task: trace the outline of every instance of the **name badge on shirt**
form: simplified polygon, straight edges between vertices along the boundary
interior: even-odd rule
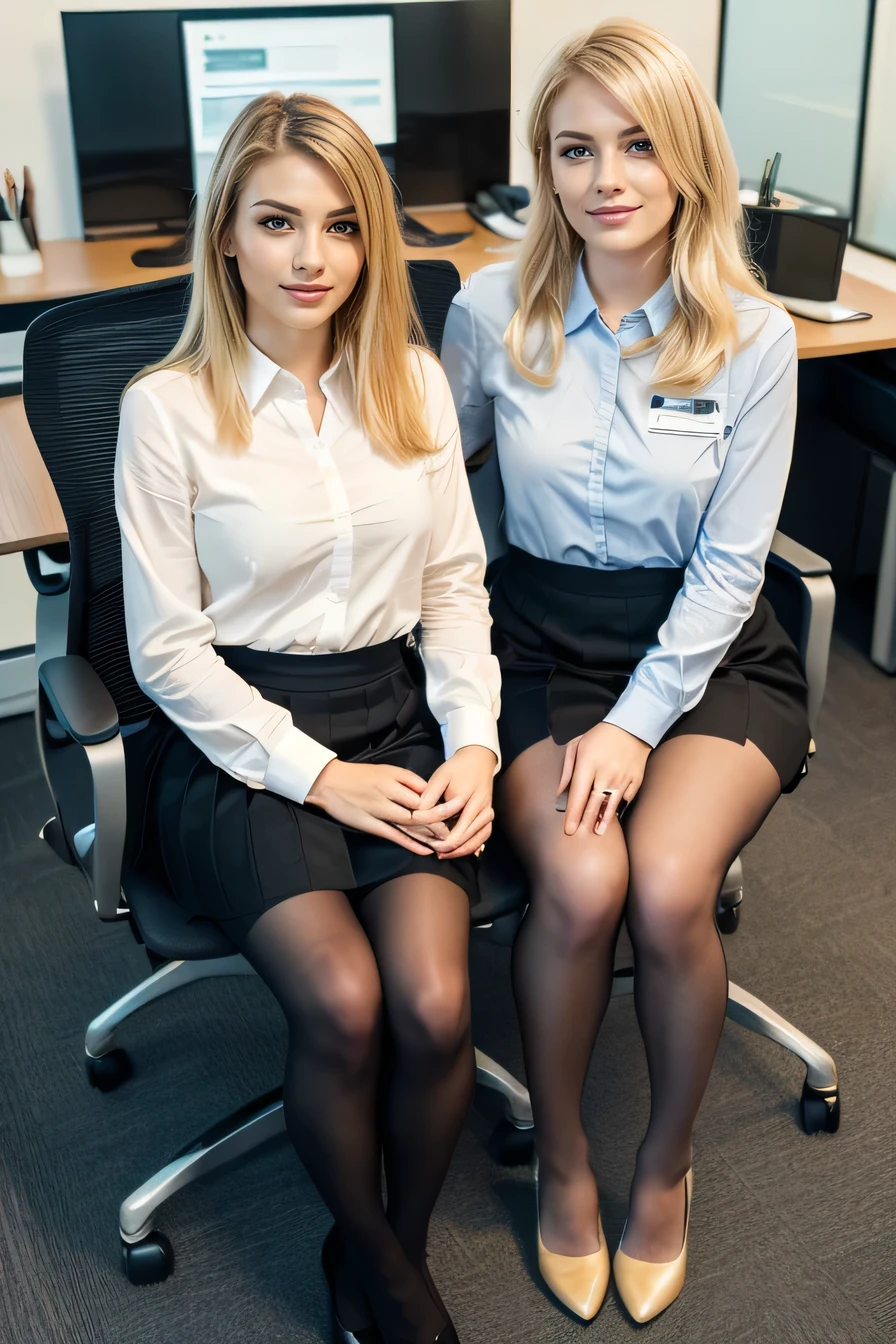
[[[723,434],[724,424],[722,410],[718,400],[711,398],[676,398],[653,395],[651,399],[648,424],[651,431],[699,436],[717,436]]]

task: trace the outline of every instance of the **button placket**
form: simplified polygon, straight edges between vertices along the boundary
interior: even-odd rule
[[[323,648],[341,649],[351,580],[353,553],[353,531],[349,501],[340,475],[329,447],[317,436],[313,445],[313,451],[323,478],[333,516],[334,528],[334,543],[323,620],[317,641]]]
[[[609,561],[604,510],[604,482],[609,439],[614,413],[620,360],[621,356],[617,341],[612,335],[606,349],[598,351],[600,370],[600,403],[595,416],[595,432],[592,459],[588,482],[588,502],[598,559],[605,564]]]

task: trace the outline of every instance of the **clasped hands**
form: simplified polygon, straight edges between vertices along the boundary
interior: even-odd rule
[[[493,821],[492,790],[496,756],[489,748],[469,745],[458,750],[426,780],[409,770],[391,765],[361,764],[332,759],[320,772],[305,800],[319,807],[342,824],[386,838],[416,854],[452,859],[476,853],[490,836]]]

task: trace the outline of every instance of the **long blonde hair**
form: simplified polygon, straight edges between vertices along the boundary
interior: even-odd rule
[[[564,317],[583,243],[566,218],[552,185],[548,120],[554,102],[570,78],[581,73],[593,77],[630,111],[654,146],[658,158],[680,196],[670,228],[670,270],[678,308],[664,331],[625,350],[626,356],[659,351],[651,385],[660,391],[694,393],[707,385],[737,344],[736,313],[727,287],[769,300],[759,273],[747,259],[735,163],[718,108],[702,86],[687,56],[656,30],[632,19],[609,20],[566,43],[547,68],[531,108],[528,137],[537,173],[531,215],[518,263],[519,305],[503,338],[517,371],[537,385],[550,386],[563,357]],[[542,334],[537,369],[526,359],[529,332]]]
[[[239,114],[226,133],[214,161],[195,238],[192,292],[183,332],[168,356],[138,373],[137,379],[160,369],[180,369],[202,378],[214,408],[221,442],[244,449],[252,438],[252,417],[238,380],[247,358],[246,301],[235,258],[223,254],[231,230],[239,192],[249,172],[263,158],[289,150],[307,153],[329,165],[340,178],[356,210],[366,258],[355,290],[334,316],[334,354],[349,361],[359,422],[373,444],[403,463],[428,454],[436,448],[424,419],[421,381],[409,356],[409,343],[426,348],[427,342],[414,307],[390,178],[372,142],[352,119],[331,103],[312,95],[269,93],[256,98]]]

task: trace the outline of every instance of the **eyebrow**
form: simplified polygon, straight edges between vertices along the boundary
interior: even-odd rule
[[[263,206],[272,208],[301,217],[303,211],[295,207],[274,200],[266,199],[254,203],[252,207]],[[330,219],[356,213],[356,208],[353,204],[329,212],[325,218]]]
[[[589,134],[572,130],[562,130],[555,135],[555,139],[565,138],[571,138],[584,141],[593,142],[594,137]],[[618,138],[621,140],[633,134],[644,134],[642,126],[632,126],[620,132]]]

